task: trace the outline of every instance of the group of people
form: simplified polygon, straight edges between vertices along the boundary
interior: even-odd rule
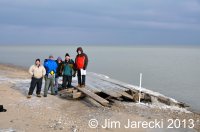
[[[35,64],[30,67],[29,69],[29,73],[30,73],[32,77],[30,86],[27,98],[31,98],[32,93],[33,94],[35,87],[37,87],[36,92],[37,97],[41,97],[41,90],[43,78],[45,79],[44,93],[44,97],[47,97],[48,92],[49,88],[51,89],[51,93],[52,95],[56,95],[58,91],[58,78],[62,76],[63,78],[62,89],[71,88],[72,86],[72,77],[75,77],[77,73],[78,82],[78,86],[76,87],[85,87],[86,77],[86,71],[88,63],[88,58],[81,47],[78,47],[76,53],[77,51],[77,55],[74,62],[73,60],[68,53],[65,54],[65,58],[63,61],[61,57],[56,58],[58,59],[54,61],[54,56],[50,54],[49,58],[44,60],[44,65],[42,65],[40,59],[35,59]]]

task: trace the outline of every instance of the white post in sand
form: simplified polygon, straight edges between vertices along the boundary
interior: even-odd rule
[[[142,73],[140,73],[140,80],[139,93],[139,102],[140,104],[140,100],[141,96],[140,98],[141,94],[141,90],[142,80]]]

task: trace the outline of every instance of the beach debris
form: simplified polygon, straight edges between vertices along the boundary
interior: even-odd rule
[[[176,100],[169,97],[167,97],[159,93],[137,86],[132,85],[116,80],[115,80],[103,75],[94,73],[88,73],[88,75],[87,84],[85,88],[73,87],[72,89],[68,89],[62,90],[59,92],[61,96],[63,95],[67,95],[67,96],[72,98],[73,99],[80,99],[85,98],[84,100],[96,106],[110,106],[116,103],[116,101],[127,102],[131,102],[136,103],[141,102],[142,104],[146,103],[149,105],[154,105],[159,104],[165,105],[171,107],[183,108],[187,109],[189,106],[186,104],[182,102],[176,101]]]

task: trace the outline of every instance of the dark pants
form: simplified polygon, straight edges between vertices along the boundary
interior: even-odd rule
[[[37,84],[37,87],[36,94],[40,94],[42,85],[42,78],[37,79],[37,78],[32,77],[32,78],[29,91],[28,95],[32,95],[34,90]]]
[[[85,85],[86,77],[86,75],[81,75],[81,70],[79,70],[77,71],[78,83],[80,85]]]
[[[64,75],[63,76],[63,85],[62,83],[63,88],[67,88],[65,87],[70,88],[72,87],[71,82],[72,84],[72,76]]]

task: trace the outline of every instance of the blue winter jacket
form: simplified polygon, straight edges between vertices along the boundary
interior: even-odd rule
[[[53,60],[49,59],[44,61],[44,66],[46,70],[46,75],[47,75],[52,71],[54,71],[55,74],[58,66],[56,62]]]

